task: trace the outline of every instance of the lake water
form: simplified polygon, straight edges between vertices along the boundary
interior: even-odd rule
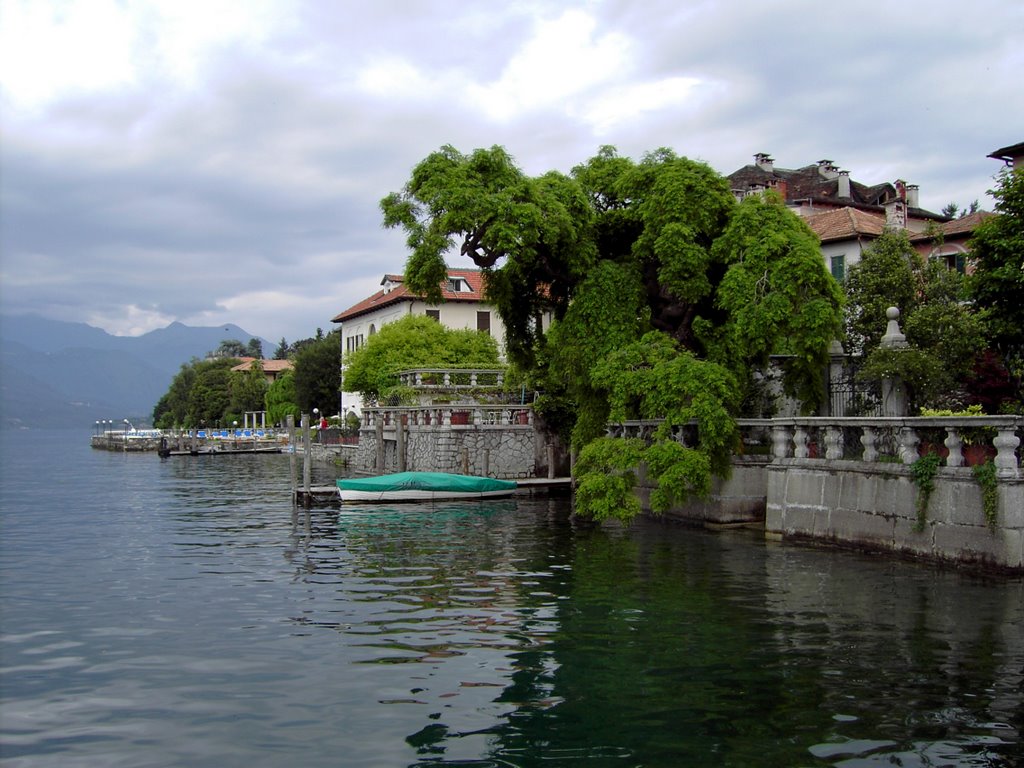
[[[6,766],[587,766],[1007,766],[1024,764],[1024,581],[980,577],[874,556],[767,543],[753,531],[707,532],[653,521],[614,531],[573,523],[566,498],[312,511],[310,536],[292,522],[288,456],[159,457],[92,451],[87,432],[5,432],[0,434],[2,480],[0,546],[0,753]],[[315,467],[314,483],[333,483],[334,468]]]

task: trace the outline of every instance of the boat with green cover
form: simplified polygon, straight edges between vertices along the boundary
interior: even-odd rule
[[[511,495],[517,488],[517,482],[484,477],[434,472],[419,472],[411,471],[365,478],[348,478],[336,480],[340,497],[343,502],[384,502],[494,498]]]

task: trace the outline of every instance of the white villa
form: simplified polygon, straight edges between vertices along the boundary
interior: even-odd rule
[[[484,301],[483,272],[473,269],[449,269],[446,283],[442,286],[443,302],[439,304],[430,304],[407,288],[401,274],[386,274],[381,281],[381,290],[333,317],[331,322],[341,324],[342,348],[343,353],[359,348],[384,325],[410,313],[431,316],[447,327],[453,329],[473,329],[490,334],[496,339],[500,353],[504,351],[504,327],[494,306]],[[361,412],[361,399],[358,393],[342,392],[340,413]]]

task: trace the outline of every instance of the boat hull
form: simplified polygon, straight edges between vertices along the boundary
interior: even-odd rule
[[[370,478],[337,480],[338,492],[342,502],[382,502],[462,500],[485,499],[506,497],[514,493],[517,488],[516,482],[470,476],[441,473],[407,472]]]

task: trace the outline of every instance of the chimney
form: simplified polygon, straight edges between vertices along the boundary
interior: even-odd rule
[[[755,165],[759,168],[768,172],[773,172],[773,164],[774,162],[770,155],[766,153],[758,153],[754,155]]]
[[[915,184],[911,184],[906,186],[906,200],[908,208],[919,208],[919,187]]]
[[[897,199],[906,202],[906,182],[901,179],[897,179],[894,183],[896,194]]]
[[[838,169],[831,160],[824,159],[818,161],[817,165],[818,165],[819,174],[824,178],[829,180],[834,179],[838,176]]]
[[[887,229],[906,229],[906,203],[901,199],[896,199],[886,202],[884,205],[886,222],[885,225]]]
[[[851,197],[850,175],[848,171],[843,170],[838,173],[838,188],[837,197],[847,199]]]

